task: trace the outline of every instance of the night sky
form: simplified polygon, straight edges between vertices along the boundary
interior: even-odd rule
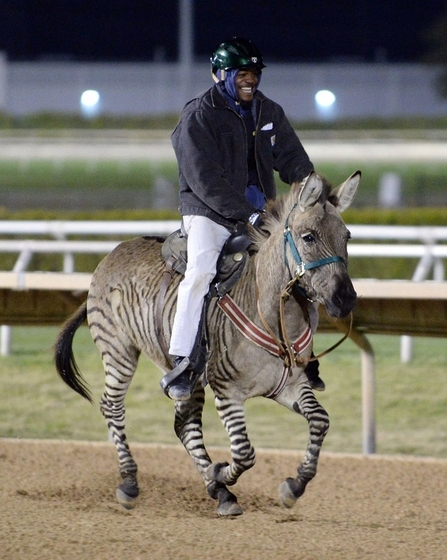
[[[218,3],[212,0],[194,0],[194,45],[196,61],[207,61],[217,42],[234,35],[240,35],[254,40],[262,50],[266,61],[307,62],[362,61],[418,62],[429,49],[421,34],[447,10],[447,0],[287,0],[246,1],[226,0]],[[126,61],[176,60],[178,37],[178,0],[0,0],[0,50],[5,51],[10,61],[31,60]]]

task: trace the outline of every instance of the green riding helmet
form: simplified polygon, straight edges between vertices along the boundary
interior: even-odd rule
[[[219,44],[210,59],[212,68],[212,73],[216,74],[217,70],[244,69],[255,70],[260,73],[265,66],[262,55],[257,46],[252,41],[239,37],[234,37]]]

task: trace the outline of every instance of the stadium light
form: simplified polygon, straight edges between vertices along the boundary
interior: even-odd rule
[[[336,103],[336,97],[334,93],[329,90],[319,90],[315,95],[315,100],[317,113],[321,118],[325,119],[333,117],[335,112]]]
[[[100,95],[98,91],[94,90],[87,90],[82,93],[80,98],[81,110],[84,115],[88,117],[92,117],[97,115],[99,111]]]
[[[317,105],[321,106],[322,107],[329,107],[333,105],[335,103],[336,99],[335,95],[330,91],[328,90],[321,90],[316,93],[315,98]]]

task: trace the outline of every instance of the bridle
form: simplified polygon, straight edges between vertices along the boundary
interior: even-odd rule
[[[349,336],[351,332],[353,323],[353,316],[351,311],[350,315],[350,324],[349,329],[342,339],[328,349],[314,357],[304,361],[294,350],[290,342],[287,332],[285,321],[285,303],[291,296],[293,287],[304,274],[307,271],[330,263],[341,262],[345,263],[345,259],[340,256],[334,255],[306,263],[302,260],[290,230],[289,219],[291,214],[295,209],[298,203],[295,203],[288,215],[285,221],[284,228],[284,259],[286,267],[289,271],[291,278],[280,294],[280,325],[283,341],[279,340],[275,335],[267,323],[261,311],[260,306],[259,297],[257,297],[258,314],[264,327],[282,351],[283,359],[286,367],[301,366],[306,366],[308,362],[317,360],[332,351],[345,341]],[[287,247],[289,247],[296,265],[293,275],[287,257]],[[298,286],[298,290],[308,301],[312,301],[301,286]]]
[[[284,259],[287,267],[290,273],[290,268],[287,257],[287,247],[289,247],[296,264],[295,273],[294,275],[291,274],[293,282],[295,282],[304,275],[306,271],[315,268],[335,262],[341,262],[345,263],[344,257],[332,255],[309,263],[304,263],[297,248],[290,229],[289,222],[289,217],[298,204],[296,202],[290,211],[285,221],[284,228]]]

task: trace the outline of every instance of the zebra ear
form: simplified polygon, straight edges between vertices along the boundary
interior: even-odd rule
[[[347,180],[334,190],[331,194],[331,198],[336,197],[337,202],[335,205],[340,212],[342,212],[349,207],[353,200],[357,192],[361,177],[361,171],[357,171],[350,176]]]
[[[301,187],[298,197],[298,202],[300,210],[304,212],[306,211],[316,204],[322,192],[323,188],[323,180],[316,173],[312,172],[305,180]]]

